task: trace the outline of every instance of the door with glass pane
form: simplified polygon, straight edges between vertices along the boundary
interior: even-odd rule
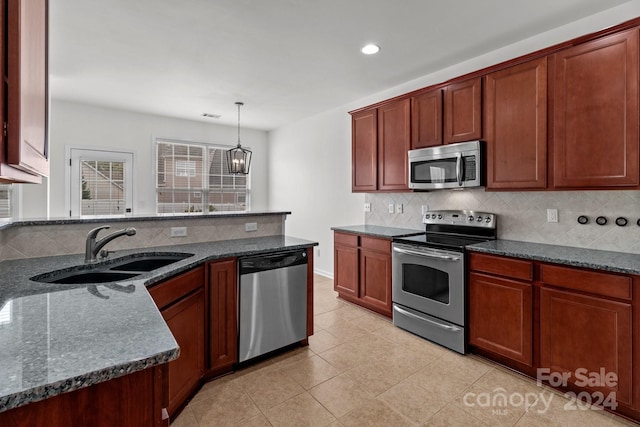
[[[71,169],[70,180],[70,216],[118,216],[132,213],[132,198],[133,178],[132,174],[133,158],[133,153],[93,150],[71,149],[70,164]]]

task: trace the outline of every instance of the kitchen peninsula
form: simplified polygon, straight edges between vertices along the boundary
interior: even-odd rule
[[[203,271],[221,261],[235,267],[235,258],[285,250],[306,249],[309,259],[307,315],[312,320],[312,259],[314,242],[278,234],[269,236],[233,239],[121,250],[110,259],[124,258],[138,254],[179,253],[194,254],[187,258],[110,286],[94,285],[59,285],[34,282],[29,278],[60,269],[73,269],[83,265],[83,255],[77,254],[0,261],[0,275],[4,278],[0,290],[0,308],[5,315],[0,320],[0,366],[0,424],[17,425],[64,425],[78,420],[93,425],[127,425],[162,425],[168,424],[167,403],[167,364],[189,349],[179,348],[169,322],[159,310],[160,304],[153,292],[154,288],[195,271]],[[199,275],[203,294],[213,295],[212,274]],[[209,300],[202,300],[202,331],[209,331]],[[194,387],[216,374],[206,361]],[[214,341],[213,330],[203,338],[203,342]],[[313,333],[312,322],[307,321],[307,336]],[[201,358],[205,360],[205,348],[212,349],[204,345]]]

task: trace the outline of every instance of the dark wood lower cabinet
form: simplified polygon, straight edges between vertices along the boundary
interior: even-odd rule
[[[164,281],[149,288],[149,292],[154,300],[180,348],[180,357],[168,364],[168,381],[169,397],[168,410],[169,414],[172,418],[180,410],[187,399],[199,388],[204,372],[204,350],[205,336],[204,332],[205,312],[204,287],[205,280],[203,267],[199,267]]]
[[[347,233],[334,232],[334,289],[340,297],[389,317],[392,316],[391,276],[391,240],[387,239]]]
[[[187,399],[198,389],[204,373],[204,312],[205,308],[204,299],[204,289],[199,290],[167,308],[162,310],[162,314],[180,348],[180,357],[176,360],[169,363],[169,403],[168,408],[169,414],[172,418]]]
[[[166,365],[161,365],[81,389],[59,395],[21,407],[0,413],[0,425],[16,427],[62,427],[77,426],[112,427],[169,426],[169,418],[163,420],[162,411],[167,401],[166,388],[163,382],[166,377]]]
[[[533,366],[533,319],[532,315],[533,287],[531,283],[523,282],[491,276],[485,274],[471,273],[469,280],[469,301],[474,301],[469,307],[469,342],[473,345],[495,353],[529,366]]]
[[[469,339],[472,351],[518,370],[581,399],[640,421],[640,276],[602,271],[485,254],[471,253],[469,260]]]
[[[582,385],[579,389],[591,392],[601,392],[606,396],[612,393],[618,403],[632,404],[632,309],[631,304],[565,291],[542,288],[541,292],[540,313],[541,331],[541,367],[549,369],[553,372],[569,374],[568,383]],[[585,384],[584,377],[598,374],[600,386],[589,383]],[[607,380],[608,376],[615,375],[615,380]]]
[[[237,315],[237,273],[236,258],[227,260],[211,262],[207,264],[209,313],[208,314],[209,340],[208,371],[207,375],[212,377],[231,371],[238,360]]]

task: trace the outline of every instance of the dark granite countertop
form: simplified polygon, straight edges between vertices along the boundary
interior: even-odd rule
[[[225,211],[202,214],[182,214],[172,215],[168,214],[148,215],[125,215],[117,217],[109,217],[108,222],[115,222],[158,221],[181,220],[222,218],[256,216],[285,215],[290,215],[291,211],[258,211],[236,212],[223,212]],[[92,217],[83,218],[77,217],[73,218],[67,217],[61,218],[46,218],[24,219],[13,220],[0,224],[0,230],[14,226],[54,225],[59,225],[83,223],[105,223],[105,217],[90,218]]]
[[[112,263],[119,258],[142,252],[149,254],[175,252],[195,254],[190,257],[131,279],[117,282],[117,286],[56,285],[40,283],[29,280],[33,276],[60,269],[70,269],[83,265],[84,254],[14,260],[0,262],[0,403],[0,412],[60,394],[168,362],[177,358],[179,353],[178,346],[148,292],[146,287],[211,260],[317,246],[315,242],[284,236],[254,238],[121,251],[114,253],[107,262]]]
[[[592,269],[631,274],[640,274],[640,254],[626,253],[555,245],[498,239],[498,240],[469,245],[467,249],[471,251],[540,261]]]
[[[425,230],[420,230],[400,228],[382,226],[372,225],[356,225],[350,226],[331,227],[332,230],[346,233],[366,235],[385,238],[403,237],[424,234]]]

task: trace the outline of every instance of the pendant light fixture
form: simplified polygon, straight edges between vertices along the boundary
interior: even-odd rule
[[[226,155],[227,157],[227,163],[228,169],[231,174],[248,174],[251,160],[252,153],[249,149],[242,148],[240,138],[240,107],[245,104],[241,102],[236,102],[238,109],[238,139],[236,147],[227,151]]]

